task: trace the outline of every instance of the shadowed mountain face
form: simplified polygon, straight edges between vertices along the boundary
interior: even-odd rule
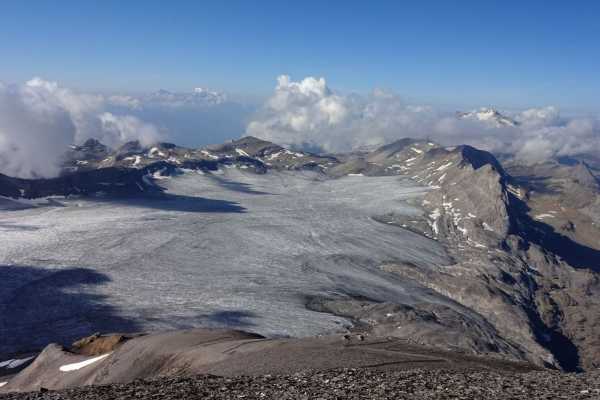
[[[166,142],[147,147],[132,142],[113,151],[92,140],[69,152],[63,177],[33,181],[0,176],[1,205],[0,230],[6,238],[0,261],[12,267],[55,265],[61,271],[79,263],[105,279],[93,284],[72,271],[75,291],[93,289],[72,312],[99,316],[97,324],[87,319],[45,332],[37,342],[22,334],[10,343],[26,348],[100,331],[162,330],[210,326],[239,328],[268,336],[305,336],[356,328],[376,336],[396,337],[434,346],[480,354],[492,353],[567,370],[597,367],[600,359],[600,267],[598,182],[591,169],[582,163],[529,166],[502,164],[491,154],[469,146],[443,147],[429,141],[404,139],[369,152],[325,156],[293,151],[260,139],[250,137],[201,149],[186,149]],[[50,310],[61,308],[63,291],[73,291],[60,283],[52,290],[40,281]],[[13,333],[39,329],[12,312],[5,325]],[[28,295],[3,302],[5,306],[16,300],[28,311]],[[44,310],[44,305],[31,299],[31,308]]]
[[[515,181],[523,188],[524,200],[531,218],[543,225],[547,226],[558,235],[592,249],[600,250],[600,237],[597,232],[600,227],[600,184],[593,171],[587,163],[571,159],[568,163],[557,161],[531,165],[524,165],[508,163],[508,168]],[[559,244],[554,245],[555,249],[564,247],[565,257],[577,257],[581,252],[590,253],[585,250],[577,251],[567,250],[569,245],[563,246]]]

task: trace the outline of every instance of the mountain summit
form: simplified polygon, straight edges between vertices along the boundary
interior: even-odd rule
[[[511,126],[513,127],[518,125],[518,122],[502,114],[498,111],[492,108],[480,108],[479,110],[475,110],[467,112],[457,112],[456,114],[458,118],[463,119],[482,121],[495,127]]]

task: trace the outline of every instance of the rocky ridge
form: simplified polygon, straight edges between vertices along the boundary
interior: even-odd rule
[[[323,371],[342,368],[401,370],[419,368],[461,371],[473,369],[515,373],[523,373],[539,370],[534,365],[506,360],[495,357],[479,357],[411,343],[402,339],[349,334],[297,339],[267,339],[260,336],[239,331],[211,329],[195,329],[136,336],[107,335],[88,338],[75,344],[69,349],[56,345],[49,345],[28,367],[12,378],[0,388],[1,393],[16,391],[38,391],[42,388],[56,390],[86,385],[101,385],[130,382],[140,379],[154,379],[166,376],[218,375],[227,377],[284,374],[288,375],[310,371]]]
[[[245,137],[240,139],[216,145],[211,145],[198,149],[186,148],[163,142],[148,146],[144,146],[137,141],[128,142],[113,150],[92,139],[79,146],[73,146],[65,156],[64,165],[65,174],[94,169],[113,167],[123,167],[137,169],[141,169],[159,162],[167,163],[175,168],[204,170],[209,162],[224,167],[232,167],[252,170],[252,172],[263,173],[268,169],[284,169],[293,170],[304,169],[325,170],[338,162],[334,157],[321,156],[301,151],[291,151],[275,144],[252,137]]]
[[[249,172],[263,174],[269,169],[308,170],[323,172],[340,162],[333,157],[287,150],[280,146],[252,137],[248,137],[218,145],[209,146],[199,149],[191,149],[180,147],[170,143],[159,143],[149,146],[143,146],[138,141],[128,142],[113,150],[94,139],[90,139],[81,145],[74,145],[66,152],[63,162],[63,172],[59,178],[22,179],[10,177],[0,174],[0,195],[7,199],[32,199],[53,196],[83,195],[88,196],[131,196],[155,194],[163,190],[153,182],[185,170],[193,170],[202,173],[217,173],[224,168],[236,168]]]

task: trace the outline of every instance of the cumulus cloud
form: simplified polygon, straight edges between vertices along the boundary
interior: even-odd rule
[[[113,146],[128,140],[140,140],[146,143],[157,140],[160,135],[156,128],[132,116],[111,114],[104,110],[112,101],[101,95],[79,93],[51,82],[38,78],[34,78],[24,84],[18,85],[0,84],[0,173],[21,177],[49,177],[57,175],[60,171],[59,162],[69,144],[82,142],[90,138],[100,138],[108,145]]]
[[[291,82],[288,76],[280,76],[273,96],[269,99],[261,117],[257,120],[250,122],[247,130],[249,134],[264,137],[275,142],[290,145],[323,146],[326,150],[335,145],[339,145],[345,138],[342,132],[352,119],[352,104],[348,99],[333,93],[328,88],[324,79],[307,78],[300,82]],[[328,131],[329,135],[322,134]]]
[[[329,88],[324,78],[309,77],[294,83],[287,75],[279,76],[274,92],[262,109],[247,126],[246,133],[292,147],[317,148],[330,152],[344,151],[378,146],[405,137],[426,138],[435,140],[444,145],[468,144],[494,152],[511,153],[521,159],[531,163],[543,161],[553,157],[600,151],[600,125],[597,119],[574,119],[562,118],[557,107],[533,108],[508,116],[516,122],[514,126],[475,118],[459,118],[453,113],[444,112],[428,106],[408,104],[395,94],[384,90],[375,90],[367,96],[340,94]]]
[[[0,84],[0,172],[5,174],[22,177],[30,177],[36,175],[51,176],[58,173],[57,158],[72,141],[76,133],[76,126],[69,112],[63,107],[55,102],[47,100],[30,86],[12,87]]]
[[[325,79],[309,77],[299,82],[292,82],[288,76],[283,75],[278,78],[278,83],[272,96],[267,102],[264,108],[247,127],[247,134],[260,137],[289,146],[319,147],[326,151],[345,151],[364,146],[377,146],[395,138],[401,130],[408,135],[417,135],[422,133],[422,127],[427,123],[432,124],[436,114],[429,108],[405,104],[399,97],[386,91],[376,90],[367,97],[355,95],[344,96],[336,93],[327,86]]]
[[[558,108],[551,106],[541,108],[534,108],[525,110],[515,116],[515,120],[528,128],[556,125],[560,124],[560,116]]]
[[[134,116],[128,115],[115,115],[109,112],[104,112],[98,116],[101,123],[100,135],[98,137],[101,142],[110,145],[116,143],[122,143],[130,141],[137,140],[143,145],[148,145],[156,142],[159,138],[159,133],[155,126],[147,123]]]
[[[571,156],[583,154],[600,154],[600,123],[597,119],[587,118],[576,118],[546,125],[537,123],[531,130],[526,123],[520,131],[511,146],[517,158],[533,163],[543,161],[551,157]],[[561,120],[557,115],[557,120]]]

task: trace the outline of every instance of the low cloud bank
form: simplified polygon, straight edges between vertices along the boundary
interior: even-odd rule
[[[377,89],[367,96],[339,94],[329,88],[323,78],[308,77],[296,83],[287,76],[279,76],[275,90],[262,109],[247,126],[246,133],[292,147],[317,148],[330,152],[334,152],[373,147],[404,137],[426,138],[435,140],[445,145],[469,144],[494,152],[510,153],[526,162],[533,163],[559,156],[569,156],[600,151],[600,124],[597,118],[562,118],[557,107],[530,109],[508,116],[516,122],[515,127],[499,124],[493,120],[479,120],[475,118],[459,118],[453,114],[445,113],[432,107],[408,104],[395,94]]]
[[[107,111],[111,104],[111,99],[101,95],[79,93],[40,78],[34,78],[24,84],[18,85],[8,85],[0,83],[0,173],[23,178],[56,176],[60,171],[60,160],[69,145],[75,143],[80,143],[90,138],[97,138],[111,147],[130,140],[138,140],[144,143],[150,143],[160,139],[158,128],[131,115],[117,115]]]
[[[220,142],[241,132],[292,147],[336,152],[375,147],[403,137],[427,138],[445,145],[469,144],[495,152],[510,153],[526,162],[535,163],[554,157],[579,155],[585,153],[600,154],[600,121],[596,118],[563,118],[556,107],[531,109],[505,116],[516,122],[513,126],[475,118],[464,118],[427,106],[408,104],[391,91],[375,90],[368,95],[342,94],[330,89],[323,78],[308,77],[297,82],[284,75],[279,77],[273,94],[257,113],[254,108],[231,101],[222,93],[200,88],[188,93],[174,93],[162,90],[145,96],[105,95],[78,92],[39,78],[34,78],[24,84],[10,85],[0,83],[0,173],[24,178],[56,176],[60,171],[60,161],[69,144],[84,142],[87,138],[95,138],[112,147],[135,139],[146,145],[164,139],[167,131],[171,141],[189,146]]]
[[[0,173],[24,178],[57,176],[60,172],[60,162],[69,145],[82,143],[89,138],[94,138],[113,148],[129,141],[138,140],[145,146],[160,140],[170,140],[180,145],[194,147],[205,144],[221,142],[236,136],[245,129],[247,120],[257,110],[253,106],[231,101],[225,93],[198,87],[188,92],[172,92],[163,90],[136,96],[121,94],[106,95],[78,92],[61,86],[57,83],[38,78],[34,78],[23,84],[0,84]]]

